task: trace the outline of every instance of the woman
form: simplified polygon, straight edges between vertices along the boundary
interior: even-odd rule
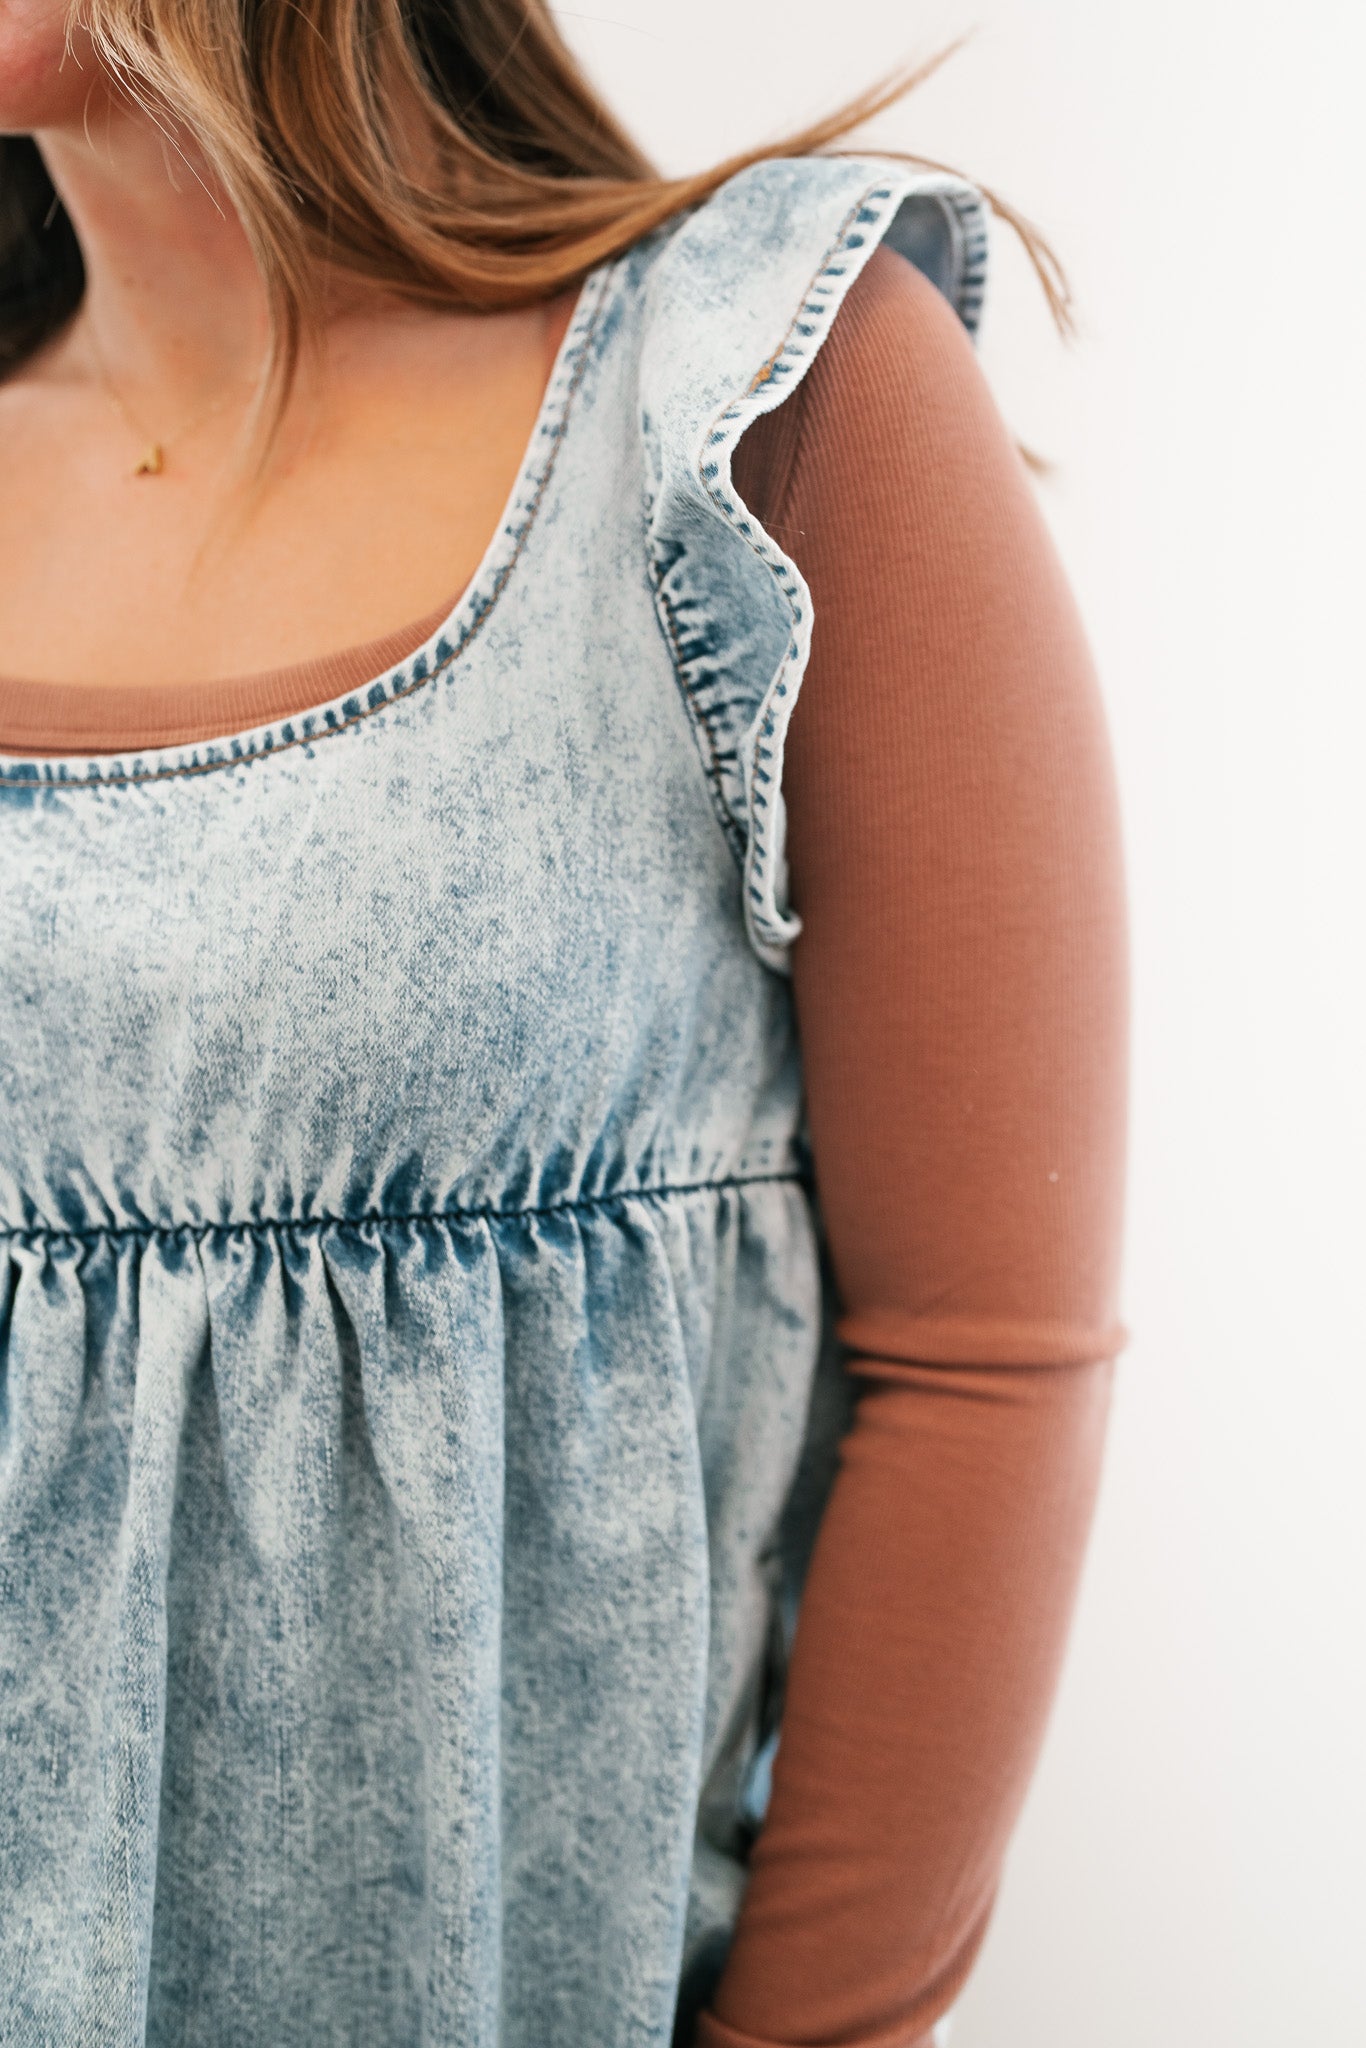
[[[6,1793],[0,1804],[0,2040],[39,2043],[617,2045],[930,2042],[978,1952],[1052,1695],[1094,1499],[1115,1352],[1126,1023],[1124,908],[1108,741],[1077,611],[972,351],[986,262],[984,194],[950,172],[829,148],[902,84],[779,149],[674,183],[658,179],[594,98],[534,0],[88,0],[9,0],[0,11],[0,432],[0,988],[1,1580]]]

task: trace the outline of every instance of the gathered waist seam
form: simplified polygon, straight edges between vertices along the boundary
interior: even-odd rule
[[[23,1226],[0,1224],[0,1242],[82,1242],[103,1239],[186,1239],[196,1241],[218,1236],[357,1229],[388,1224],[430,1226],[467,1221],[515,1221],[610,1208],[627,1201],[656,1199],[776,1183],[810,1184],[811,1176],[804,1166],[784,1170],[732,1175],[689,1183],[668,1183],[619,1190],[545,1204],[510,1207],[467,1205],[403,1212],[374,1210],[347,1217],[327,1213],[310,1217],[167,1224],[94,1225],[76,1228],[42,1224]]]

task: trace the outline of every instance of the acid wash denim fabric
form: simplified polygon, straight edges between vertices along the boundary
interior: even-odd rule
[[[763,162],[588,277],[503,522],[461,604],[426,648],[370,688],[271,728],[131,757],[0,763],[0,2042],[36,2048],[666,2048],[721,1967],[763,1801],[801,1575],[848,1414],[807,1144],[791,992],[780,767],[811,624],[802,576],[733,494],[729,459],[743,426],[795,387],[871,248],[888,236],[937,280],[975,331],[986,259],[985,209],[973,188],[878,159]]]

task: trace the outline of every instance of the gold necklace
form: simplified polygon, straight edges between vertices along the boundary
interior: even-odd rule
[[[143,453],[131,473],[135,476],[157,476],[166,468],[167,446],[164,440],[148,433],[128,407],[110,377],[92,327],[89,331],[92,351],[103,387],[110,402],[134,435],[143,445]],[[225,406],[231,394],[230,390],[221,394],[180,429],[177,438],[182,443]]]

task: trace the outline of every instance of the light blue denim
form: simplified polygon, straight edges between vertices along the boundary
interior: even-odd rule
[[[791,989],[781,758],[810,638],[810,600],[798,568],[734,495],[729,460],[743,427],[794,389],[870,250],[888,238],[933,276],[975,333],[988,243],[981,195],[954,179],[869,157],[760,163],[587,279],[502,525],[458,608],[420,653],[370,687],[267,729],[131,756],[0,763],[0,2043],[62,2048],[665,2048],[721,1968],[762,1812],[801,1577],[849,1411],[811,1175]]]

